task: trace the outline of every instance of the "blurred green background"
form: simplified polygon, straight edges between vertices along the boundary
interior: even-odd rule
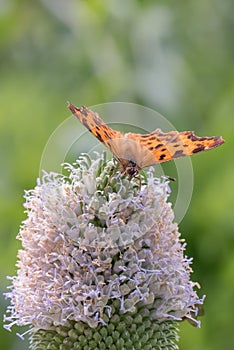
[[[232,151],[234,146],[234,5],[233,0],[191,0],[185,1],[129,0],[124,2],[113,0],[68,1],[64,0],[35,1],[0,0],[0,144],[1,173],[0,184],[1,196],[0,207],[1,213],[0,226],[1,242],[0,246],[1,292],[5,291],[8,284],[5,275],[14,275],[17,250],[20,244],[15,238],[24,215],[22,206],[24,190],[34,187],[44,146],[54,129],[70,115],[65,103],[69,100],[78,106],[82,104],[89,106],[112,101],[124,101],[142,104],[160,112],[179,130],[195,130],[199,136],[222,135],[227,142],[218,149],[192,157],[194,172],[194,193],[188,212],[179,227],[188,244],[187,254],[194,257],[193,270],[193,280],[199,281],[202,287],[200,295],[206,294],[205,315],[202,319],[202,328],[198,330],[185,322],[181,324],[180,350],[204,350],[229,349],[234,347],[234,214],[234,164]],[[19,340],[16,335],[0,328],[0,349],[28,349],[27,341]],[[1,314],[5,309],[7,303],[1,295]]]

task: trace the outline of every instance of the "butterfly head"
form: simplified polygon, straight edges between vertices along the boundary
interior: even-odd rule
[[[119,170],[120,170],[122,174],[129,177],[130,179],[138,175],[141,169],[133,160],[121,159],[117,159],[117,162],[118,160],[120,166]]]

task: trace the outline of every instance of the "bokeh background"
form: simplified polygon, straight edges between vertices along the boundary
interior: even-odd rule
[[[0,210],[0,260],[1,292],[5,291],[8,284],[5,275],[15,275],[16,254],[20,244],[15,238],[24,215],[22,206],[24,189],[34,188],[44,147],[54,129],[70,115],[65,103],[68,99],[77,105],[83,104],[88,106],[113,101],[124,101],[142,104],[160,112],[179,130],[195,130],[198,135],[222,135],[227,142],[218,149],[192,157],[194,172],[194,192],[188,212],[180,224],[180,230],[188,243],[187,254],[194,257],[193,270],[193,279],[199,281],[202,287],[200,295],[206,294],[205,315],[202,319],[202,329],[197,329],[184,322],[180,326],[180,350],[202,350],[231,349],[234,345],[234,213],[234,161],[233,157],[234,137],[234,0],[180,0],[176,1],[142,0],[130,0],[122,2],[118,0],[43,0],[39,1],[21,0],[0,0],[0,154],[1,166],[0,189],[1,193]],[[14,333],[10,333],[0,327],[0,349],[27,349],[27,339],[22,341]],[[5,310],[7,303],[1,295],[1,314]]]

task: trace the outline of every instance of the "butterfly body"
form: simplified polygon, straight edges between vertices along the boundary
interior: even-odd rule
[[[224,141],[221,136],[209,137],[198,137],[191,131],[187,131],[183,132],[173,131],[165,133],[158,129],[148,134],[142,134],[128,133],[124,134],[109,127],[97,114],[85,107],[78,108],[69,103],[68,107],[71,111],[88,130],[113,153],[114,157],[120,163],[120,171],[124,174],[133,177],[137,175],[142,168],[159,163],[164,162],[181,157],[187,156],[213,148],[221,145]]]
[[[134,134],[129,133],[122,135],[118,138],[104,142],[105,146],[111,150],[115,157],[120,163],[120,171],[125,172],[127,168],[134,168],[139,171],[146,166],[154,164],[155,162],[153,154],[143,145],[138,142],[133,138],[131,136]]]

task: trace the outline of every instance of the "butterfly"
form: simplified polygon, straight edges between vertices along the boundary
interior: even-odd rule
[[[164,133],[159,129],[147,134],[128,133],[124,134],[111,128],[100,118],[98,114],[90,110],[84,106],[78,108],[68,102],[68,107],[70,110],[89,131],[113,153],[114,157],[119,163],[119,169],[123,174],[128,176],[131,178],[135,176],[145,167],[164,162],[181,157],[187,156],[214,148],[224,143],[222,136],[208,137],[199,137],[195,135],[193,131],[183,131],[185,132],[172,131]]]

